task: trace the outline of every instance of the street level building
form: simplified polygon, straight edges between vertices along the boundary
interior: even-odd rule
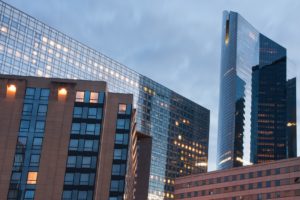
[[[300,157],[297,158],[293,158],[248,166],[216,171],[207,173],[206,174],[192,175],[176,179],[175,184],[175,199],[190,200],[262,200],[269,199],[292,200],[300,199]]]
[[[89,81],[15,76],[7,75],[0,75],[0,179],[0,199],[15,200],[19,199],[30,200],[47,199],[80,200],[108,200],[134,200],[134,184],[137,165],[137,134],[135,130],[135,111],[132,106],[133,102],[133,95],[129,94],[108,93],[106,82],[98,81]]]

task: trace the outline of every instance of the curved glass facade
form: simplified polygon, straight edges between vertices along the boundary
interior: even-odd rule
[[[165,87],[117,62],[37,20],[1,1],[0,2],[0,73],[7,74],[53,77],[75,79],[98,80],[107,81],[109,92],[128,93],[134,94],[134,106],[137,110],[137,131],[152,136],[152,143],[151,162],[148,193],[148,200],[174,199],[174,179],[178,176],[207,171],[209,127],[209,110],[189,100]]]
[[[261,34],[237,13],[224,11],[223,16],[222,41],[221,62],[220,91],[218,140],[217,163],[219,169],[226,169],[243,165],[245,160],[249,160],[248,154],[244,159],[244,143],[246,148],[250,150],[250,134],[251,136],[251,162],[258,163],[256,157],[261,155],[261,161],[275,160],[283,158],[287,158],[286,153],[287,145],[282,145],[287,141],[286,130],[286,118],[287,114],[286,103],[286,50],[278,44]],[[269,159],[270,153],[266,152],[273,152],[273,157]],[[293,104],[291,107],[296,108]]]

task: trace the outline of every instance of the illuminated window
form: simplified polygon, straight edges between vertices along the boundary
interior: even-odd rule
[[[94,92],[91,92],[90,97],[90,103],[97,103],[98,101],[98,93]]]
[[[121,114],[125,114],[126,112],[127,105],[125,104],[119,104],[119,106],[118,113]]]
[[[11,84],[7,86],[7,93],[10,94],[15,94],[16,92],[16,86],[12,84]]]
[[[76,94],[76,100],[74,101],[79,102],[84,102],[84,92],[82,91],[77,91]]]
[[[8,31],[7,27],[3,27],[5,26],[1,27],[1,31],[7,33]]]
[[[36,184],[37,180],[38,172],[28,172],[27,183],[28,184]]]

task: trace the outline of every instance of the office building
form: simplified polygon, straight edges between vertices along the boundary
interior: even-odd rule
[[[218,140],[217,163],[219,169],[225,169],[242,166],[244,161],[244,151],[243,144],[245,135],[251,133],[251,163],[257,163],[266,162],[291,157],[295,157],[296,152],[288,154],[288,146],[296,146],[296,140],[290,141],[292,144],[287,145],[289,139],[288,128],[289,130],[288,121],[289,115],[296,122],[296,116],[288,113],[296,113],[296,95],[291,93],[287,93],[288,87],[286,71],[286,49],[260,33],[241,16],[237,13],[224,11],[223,16],[222,42],[220,95],[219,110],[219,121]],[[289,134],[295,138],[296,132]],[[295,104],[288,107],[288,102]],[[296,131],[296,123],[293,123],[294,127]],[[295,152],[295,148],[289,150]]]
[[[191,175],[176,179],[175,184],[175,199],[192,200],[257,200],[272,199],[293,200],[300,199],[300,158],[295,158],[287,159],[254,165],[234,168],[206,173],[206,174]]]
[[[105,82],[97,81],[79,81],[63,79],[53,79],[0,75],[0,108],[1,112],[0,129],[0,159],[1,163],[0,174],[0,199],[14,200],[19,199],[62,199],[66,200],[85,199],[101,199],[118,200],[123,199],[130,200],[134,199],[134,180],[137,164],[137,136],[135,130],[135,112],[132,108],[133,98],[132,94],[125,94],[109,93]]]
[[[136,199],[144,199],[157,200],[174,198],[174,179],[179,176],[207,171],[208,146],[209,130],[209,110],[185,98],[169,89],[113,60],[91,48],[90,48],[32,17],[5,3],[0,0],[0,73],[7,74],[65,78],[72,79],[101,80],[107,82],[110,92],[125,93],[131,93],[134,97],[134,106],[137,110],[137,132],[149,137],[141,137],[137,144],[145,144],[145,148],[138,148],[138,160],[142,159],[144,164],[149,162],[150,166],[138,166],[138,173],[136,186],[143,186],[147,189],[136,187]],[[180,145],[174,143],[181,139]],[[178,156],[178,151],[182,152],[182,155]],[[147,150],[152,151],[147,154]]]

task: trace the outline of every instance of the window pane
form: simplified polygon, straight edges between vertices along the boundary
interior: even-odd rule
[[[69,185],[73,184],[74,178],[74,174],[72,173],[66,173],[65,175],[65,179],[64,183],[68,185]]]
[[[32,111],[32,104],[24,104],[23,109],[23,115],[31,115]]]
[[[73,116],[79,118],[81,118],[83,110],[83,108],[81,107],[74,107],[74,109]]]
[[[84,151],[92,151],[93,149],[93,142],[95,141],[91,140],[85,140],[84,147]]]
[[[25,199],[33,199],[34,197],[34,193],[36,193],[32,190],[27,190],[25,193]]]
[[[28,172],[27,183],[28,184],[36,184],[38,173],[36,172]]]
[[[84,156],[82,159],[82,167],[85,168],[90,168],[91,164],[91,159],[92,161],[91,157]]]
[[[75,167],[76,165],[76,156],[68,156],[67,165],[67,167]]]
[[[94,92],[91,92],[90,95],[90,103],[97,103],[98,101],[98,93]]]
[[[36,121],[35,133],[36,132],[44,132],[45,124],[45,122],[43,121]]]
[[[79,134],[80,132],[80,123],[72,123],[72,133],[75,134]]]
[[[89,181],[89,174],[81,174],[80,177],[80,185],[88,185]]]
[[[40,98],[40,99],[45,100],[47,100],[49,96],[50,91],[48,90],[50,89],[41,89]]]
[[[71,139],[69,145],[69,150],[77,150],[79,143],[80,142],[76,139]]]
[[[40,106],[39,104],[38,111],[38,115],[41,116],[45,116],[47,112],[47,105],[45,105],[41,104]]]
[[[119,106],[118,113],[121,114],[125,114],[126,113],[126,109],[127,105],[125,104],[119,104]]]
[[[30,162],[30,166],[38,166],[39,165],[40,155],[31,155]]]
[[[79,102],[84,102],[84,92],[82,91],[77,91],[76,94],[76,100],[74,101]]]
[[[20,130],[21,132],[25,132],[29,131],[30,123],[30,121],[28,120],[21,120],[20,126]]]

